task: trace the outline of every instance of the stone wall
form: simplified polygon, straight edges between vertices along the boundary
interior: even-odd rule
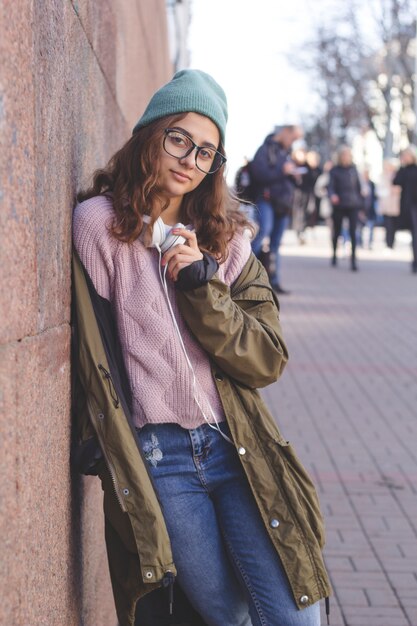
[[[161,0],[0,0],[0,223],[1,233],[0,358],[1,378],[0,401],[0,550],[1,626],[112,626],[116,624],[104,546],[101,489],[98,479],[72,476],[69,463],[70,440],[69,385],[71,212],[76,191],[84,185],[95,168],[104,165],[111,154],[128,138],[151,93],[171,76],[167,39],[165,2]]]

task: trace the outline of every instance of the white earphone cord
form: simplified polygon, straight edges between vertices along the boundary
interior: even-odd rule
[[[225,434],[221,430],[215,414],[207,398],[207,401],[210,411],[216,425],[212,424],[207,417],[197,397],[197,384],[198,384],[193,367],[186,350],[169,297],[168,292],[168,287],[166,281],[167,266],[165,267],[163,276],[161,270],[162,251],[159,245],[155,245],[159,254],[159,258],[158,269],[160,278],[164,291],[168,305],[169,310],[180,342],[180,344],[185,356],[187,364],[192,376],[192,386],[194,399],[204,419],[210,428],[219,432],[223,438],[234,446],[234,442]]]

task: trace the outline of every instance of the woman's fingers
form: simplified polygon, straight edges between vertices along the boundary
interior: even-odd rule
[[[191,262],[202,259],[203,255],[198,248],[194,249],[184,244],[180,244],[173,247],[165,253],[162,259],[162,265],[166,265],[170,263],[173,258],[181,254],[185,257],[189,258]]]
[[[170,273],[171,280],[175,281],[174,282],[178,279],[178,275],[181,270],[185,267],[186,267],[191,264],[189,263],[178,263],[173,269]]]
[[[172,234],[177,235],[183,236],[186,241],[188,246],[194,249],[198,248],[197,238],[196,235],[195,231],[191,231],[187,229],[183,228],[173,228],[171,232]]]
[[[203,256],[200,252],[198,256],[190,253],[190,248],[186,248],[189,252],[177,252],[171,256],[168,262],[168,273],[171,279],[176,280],[178,276],[180,270],[198,260],[202,260]]]
[[[171,234],[180,235],[186,240],[187,243],[175,245],[163,255],[162,262],[163,266],[168,266],[168,274],[172,280],[176,281],[180,270],[196,261],[200,260],[204,257],[198,246],[197,238],[194,231],[190,231],[184,228],[173,228]]]

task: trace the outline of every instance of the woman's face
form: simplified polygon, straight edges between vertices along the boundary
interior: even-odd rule
[[[163,137],[161,143],[160,162],[158,184],[158,189],[161,196],[172,203],[175,199],[180,202],[184,194],[191,192],[200,184],[207,174],[199,170],[196,166],[196,148],[189,155],[180,159],[170,155],[163,149]],[[217,150],[220,139],[218,128],[208,117],[195,113],[188,113],[182,119],[175,123],[174,128],[188,136],[198,146],[205,146]]]

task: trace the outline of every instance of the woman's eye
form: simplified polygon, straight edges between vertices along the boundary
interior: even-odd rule
[[[176,145],[181,146],[186,146],[188,142],[187,142],[185,138],[179,135],[171,135],[170,138],[172,142]]]
[[[200,156],[205,160],[212,160],[214,156],[214,151],[206,148],[204,148],[200,150]]]

